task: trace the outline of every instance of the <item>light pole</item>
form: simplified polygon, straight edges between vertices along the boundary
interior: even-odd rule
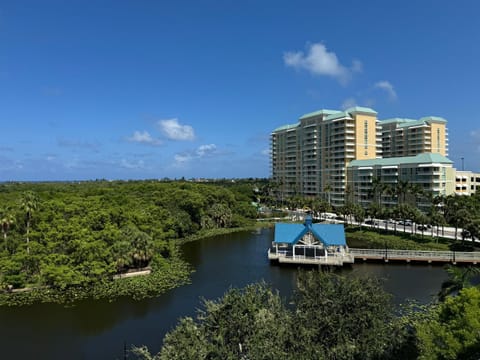
[[[461,157],[462,169],[463,172],[464,170],[464,157]]]

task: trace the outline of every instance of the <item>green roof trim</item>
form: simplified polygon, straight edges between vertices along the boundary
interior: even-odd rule
[[[404,127],[417,126],[431,122],[435,122],[448,123],[446,122],[448,121],[443,118],[435,116],[430,116],[426,117],[423,117],[418,120],[414,119],[402,118],[393,118],[384,120],[380,120],[379,123],[381,125],[393,124],[397,124],[399,128],[400,127]]]
[[[284,125],[275,129],[275,130],[272,131],[275,132],[286,130],[292,129],[297,127],[301,124],[299,123],[295,123],[297,124],[292,124]]]
[[[382,158],[378,159],[358,160],[354,160],[349,163],[348,167],[352,167],[359,166],[357,167],[376,166],[391,166],[407,164],[435,163],[452,164],[454,163],[451,160],[444,156],[440,154],[436,153],[422,153],[415,156],[402,157]]]
[[[425,121],[421,120],[417,120],[413,121],[410,121],[398,124],[399,129],[400,128],[409,127],[418,126],[427,125]]]
[[[418,121],[414,119],[402,118],[390,118],[392,119],[379,120],[380,125],[386,124],[399,123],[403,123],[416,121]]]
[[[338,112],[334,114],[332,114],[330,115],[325,118],[325,120],[332,120],[342,118],[351,118],[350,114],[347,112]]]
[[[341,111],[335,110],[322,109],[320,110],[302,115],[299,119],[302,120],[308,118],[317,116],[322,115],[329,115],[334,114],[339,112]]]
[[[365,107],[355,106],[356,107],[352,107],[345,110],[345,112],[350,113],[360,113],[375,114],[376,116],[377,112],[376,111],[370,108]]]
[[[439,122],[446,123],[447,121],[447,120],[441,117],[433,116],[428,116],[426,117],[422,117],[420,120],[428,122],[429,121]]]

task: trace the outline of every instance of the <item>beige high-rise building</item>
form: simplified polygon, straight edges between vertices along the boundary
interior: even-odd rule
[[[276,128],[271,134],[272,180],[277,183],[279,192],[283,198],[296,195],[309,196],[321,196],[335,206],[344,205],[347,198],[355,198],[366,205],[374,176],[386,182],[389,175],[394,176],[387,182],[395,183],[400,180],[415,183],[435,195],[452,193],[454,188],[454,170],[448,157],[448,135],[445,119],[432,116],[415,120],[398,118],[381,121],[377,120],[377,112],[369,108],[361,107],[353,107],[344,111],[332,110],[321,110],[303,115],[297,123]],[[366,179],[365,171],[373,169],[377,172]],[[420,154],[437,155],[441,157],[431,156],[416,158]],[[381,161],[382,158],[390,158],[387,164]],[[401,169],[400,173],[390,174],[395,169]],[[355,159],[354,166],[349,166]]]
[[[359,107],[353,107],[344,111],[332,110],[322,110],[303,115],[296,124],[283,126],[274,130],[271,135],[272,169],[273,180],[278,184],[279,190],[283,196],[301,195],[310,196],[317,196],[321,194],[326,194],[333,205],[340,205],[344,203],[347,188],[346,173],[349,162],[356,159],[373,159],[381,157],[381,140],[376,111],[369,108]]]
[[[448,157],[448,134],[446,126],[446,120],[440,117],[430,116],[418,120],[397,118],[380,121],[382,137],[382,154],[384,158],[394,157],[413,156],[423,153],[436,153]]]

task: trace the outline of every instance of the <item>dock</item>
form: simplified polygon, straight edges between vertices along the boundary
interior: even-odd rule
[[[356,260],[369,261],[382,261],[386,262],[393,261],[418,262],[431,263],[448,263],[455,264],[460,263],[476,265],[480,263],[480,252],[468,252],[446,251],[430,251],[408,250],[378,249],[365,249],[349,248],[350,252]]]
[[[406,262],[431,263],[470,264],[475,265],[480,264],[480,252],[432,251],[381,249],[369,249],[349,248],[346,243],[345,233],[343,225],[335,224],[313,224],[311,216],[306,216],[304,224],[288,223],[275,223],[275,229],[274,240],[267,252],[268,259],[272,262],[289,264],[308,265],[344,266],[352,264],[356,261]]]
[[[289,249],[285,250],[270,248],[267,252],[269,260],[281,264],[316,265],[323,266],[342,266],[352,264],[359,261],[379,261],[387,263],[390,262],[404,262],[408,263],[413,262],[430,264],[434,263],[439,264],[467,264],[476,265],[480,264],[480,252],[435,251],[402,250],[384,249],[365,249],[351,248],[344,252],[340,253],[331,252],[326,256],[313,253],[299,255]]]

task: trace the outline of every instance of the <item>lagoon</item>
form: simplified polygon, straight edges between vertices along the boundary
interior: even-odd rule
[[[172,290],[158,297],[139,301],[123,298],[110,303],[106,301],[84,301],[69,309],[56,304],[38,304],[26,307],[12,308],[0,308],[0,343],[3,358],[30,359],[124,359],[124,343],[129,350],[131,345],[147,345],[151,351],[159,351],[164,334],[174,327],[180,317],[194,315],[201,298],[212,299],[220,297],[230,287],[242,287],[250,283],[263,280],[279,291],[282,296],[288,299],[295,287],[297,268],[270,265],[265,253],[273,238],[273,229],[259,229],[254,231],[249,231],[214,237],[184,244],[182,248],[184,258],[197,270],[192,275],[192,283]],[[371,274],[385,279],[384,288],[392,294],[396,305],[411,299],[426,303],[435,296],[447,275],[441,266],[433,265],[360,263],[339,271],[348,276]]]

